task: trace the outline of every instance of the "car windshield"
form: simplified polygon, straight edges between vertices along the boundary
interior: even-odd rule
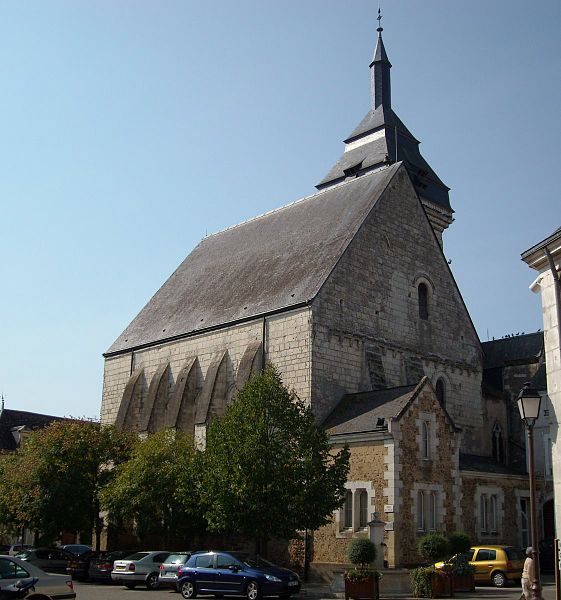
[[[240,560],[246,565],[253,568],[266,568],[276,566],[266,560],[258,556],[236,555],[236,557]]]
[[[173,554],[166,558],[165,563],[170,564],[185,564],[185,563],[188,559],[190,555],[188,554]]]
[[[126,557],[125,560],[137,561],[142,559],[148,556],[150,554],[147,552],[137,552]]]

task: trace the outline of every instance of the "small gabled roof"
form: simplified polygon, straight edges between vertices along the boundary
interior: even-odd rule
[[[428,377],[424,376],[417,385],[410,385],[345,395],[325,421],[323,425],[329,435],[335,435],[372,432],[378,430],[387,430],[389,421],[393,419],[400,419],[417,397],[425,386],[432,386]],[[450,424],[455,430],[459,431],[446,411],[444,407],[441,408]]]
[[[483,369],[491,369],[510,365],[534,363],[538,361],[543,352],[544,345],[543,332],[536,332],[534,333],[520,335],[484,342],[482,343],[483,357]]]
[[[107,351],[109,355],[157,343],[198,332],[304,305],[313,300],[363,222],[402,165],[396,163],[326,190],[203,239],[158,291]]]
[[[0,450],[14,450],[18,447],[12,432],[13,428],[20,428],[25,427],[33,430],[43,428],[53,422],[67,420],[63,417],[42,414],[3,408],[0,412]]]

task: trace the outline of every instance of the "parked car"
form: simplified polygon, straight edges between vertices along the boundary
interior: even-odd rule
[[[185,599],[192,599],[198,594],[231,595],[244,595],[250,600],[257,600],[264,595],[276,595],[283,599],[300,591],[301,583],[297,574],[289,570],[275,565],[261,558],[253,557],[245,553],[217,551],[219,552],[197,552],[192,555],[184,566],[178,572],[177,588]]]
[[[192,553],[190,550],[186,552],[181,552],[170,554],[160,566],[159,577],[159,583],[160,587],[170,587],[177,590],[177,573],[180,568],[184,566],[187,561],[190,557]]]
[[[76,598],[76,593],[74,592],[72,580],[68,576],[48,574],[33,564],[22,560],[17,557],[5,556],[0,556],[0,588],[6,587],[14,584],[18,581],[26,582],[34,578],[38,580],[34,583],[35,592],[32,597],[36,595],[43,600],[54,600],[62,598],[71,599]]]
[[[66,571],[70,576],[71,574],[73,580],[83,581],[88,579],[89,566],[92,559],[99,557],[100,552],[90,551],[77,556],[76,556],[69,560],[67,564]]]
[[[110,583],[112,580],[111,573],[113,569],[114,561],[126,558],[137,552],[132,550],[118,550],[120,551],[102,552],[98,557],[89,560],[88,577],[91,581],[106,582]]]
[[[54,572],[66,574],[67,565],[70,560],[76,558],[75,555],[59,548],[40,548],[32,550],[27,550],[20,553],[16,556],[23,561],[34,565],[47,572]]]
[[[6,553],[12,556],[15,556],[21,552],[28,550],[33,550],[34,546],[26,544],[15,544],[11,546],[10,545],[8,552]]]
[[[524,550],[511,546],[497,545],[473,546],[467,554],[468,561],[474,568],[474,578],[476,583],[491,583],[497,587],[503,587],[507,586],[509,582],[518,582],[521,578],[525,555]],[[435,564],[435,568],[442,569],[446,563],[440,562]]]
[[[138,552],[124,559],[114,561],[113,569],[111,573],[112,580],[121,582],[127,588],[132,589],[139,584],[144,584],[149,589],[156,589],[159,585],[159,570],[160,566],[171,553],[168,551],[145,551]]]
[[[66,544],[59,547],[62,549],[72,553],[77,556],[81,556],[86,553],[94,551],[92,545],[78,544]]]

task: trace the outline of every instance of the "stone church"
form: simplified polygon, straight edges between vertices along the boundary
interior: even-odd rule
[[[284,382],[312,407],[319,421],[325,424],[335,448],[348,443],[352,452],[346,502],[329,525],[314,533],[313,564],[343,563],[349,538],[367,536],[374,512],[384,524],[384,557],[390,567],[416,563],[416,537],[430,531],[467,531],[474,542],[522,544],[529,492],[525,468],[510,461],[511,397],[484,391],[484,351],[442,250],[442,233],[453,221],[448,189],[419,152],[419,142],[391,108],[390,62],[379,29],[376,48],[371,63],[371,108],[344,142],[344,152],[311,195],[203,239],[105,353],[102,421],[138,432],[151,432],[169,426],[192,432],[198,445],[204,446],[207,423],[222,412],[245,381],[268,361],[278,367]],[[531,376],[538,366],[533,359],[528,362]]]

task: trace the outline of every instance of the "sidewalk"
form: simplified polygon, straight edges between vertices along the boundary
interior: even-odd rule
[[[457,592],[454,597],[457,600],[519,600],[521,593],[521,589],[517,586],[510,586],[503,588],[497,588],[490,586],[477,586],[475,592]],[[314,600],[343,599],[345,596],[343,592],[333,592],[327,584],[308,583],[303,585],[298,597],[304,600]],[[542,596],[544,600],[556,600],[554,576],[545,574],[542,579]],[[395,596],[395,597],[384,595],[383,586],[381,586],[380,595],[381,600],[418,600],[411,597],[405,596]]]

